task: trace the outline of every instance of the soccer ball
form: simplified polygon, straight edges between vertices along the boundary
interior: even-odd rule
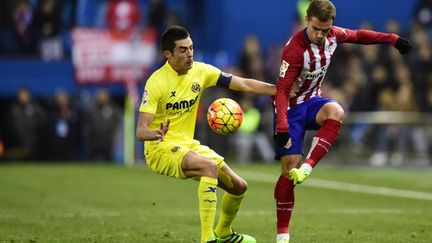
[[[241,125],[243,116],[243,112],[239,104],[233,100],[228,98],[219,98],[212,103],[209,107],[207,113],[207,117],[208,123],[211,129],[215,132],[222,135],[226,135],[237,131]]]

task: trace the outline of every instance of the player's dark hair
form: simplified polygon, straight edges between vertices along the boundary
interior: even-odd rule
[[[161,47],[162,51],[169,50],[167,51],[173,52],[175,47],[175,41],[185,39],[190,36],[187,30],[183,27],[175,25],[173,25],[164,31],[164,32],[161,37]]]
[[[320,21],[322,22],[326,22],[329,20],[334,20],[336,16],[336,9],[334,5],[331,1],[327,0],[313,0],[310,4],[307,10],[307,15],[308,19],[312,19],[310,18],[315,17]]]

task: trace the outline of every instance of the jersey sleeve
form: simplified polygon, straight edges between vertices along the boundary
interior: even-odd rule
[[[216,85],[219,78],[222,72],[221,70],[214,66],[209,64],[203,64],[203,74],[205,82],[204,85],[205,88],[211,87]]]
[[[287,113],[289,105],[289,97],[291,89],[293,85],[296,81],[300,74],[303,67],[303,53],[301,52],[302,48],[293,44],[289,43],[285,47],[283,53],[278,79],[276,83],[275,108],[276,108],[276,131],[281,132],[286,132],[289,130]]]
[[[364,45],[373,44],[386,44],[394,46],[399,36],[395,34],[392,34],[363,29],[353,30],[348,29],[335,26],[332,29],[334,32],[338,43],[349,43],[366,44]]]
[[[146,83],[143,94],[141,102],[139,109],[139,112],[144,112],[152,114],[155,114],[157,110],[158,102],[160,95],[159,89],[156,87],[157,82],[156,78],[153,77],[155,76],[151,76]]]

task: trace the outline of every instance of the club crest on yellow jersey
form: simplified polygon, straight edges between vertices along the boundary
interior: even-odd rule
[[[201,91],[201,87],[199,83],[195,82],[194,82],[191,87],[192,92],[196,93]]]
[[[171,148],[171,152],[175,153],[176,152],[181,148],[179,146],[175,146]]]

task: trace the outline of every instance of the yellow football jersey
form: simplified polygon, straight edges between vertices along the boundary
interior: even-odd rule
[[[165,137],[165,141],[192,140],[194,136],[196,118],[199,102],[202,94],[205,89],[209,87],[215,86],[222,72],[217,68],[211,65],[200,62],[194,62],[192,67],[187,74],[179,75],[166,61],[165,65],[153,73],[147,81],[140,106],[138,111],[154,114],[154,119],[150,125],[150,129],[158,129],[161,123],[166,123],[167,119],[171,119],[169,129]],[[146,147],[156,141],[145,141]]]

